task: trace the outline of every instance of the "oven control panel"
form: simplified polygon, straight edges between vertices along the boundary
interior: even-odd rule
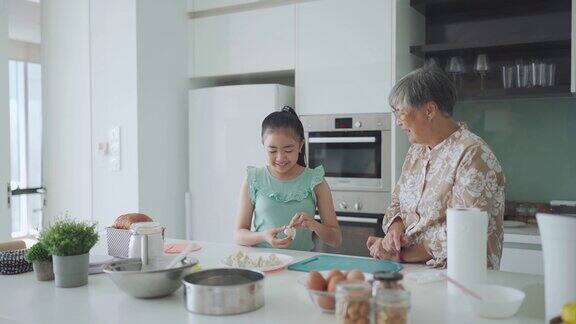
[[[391,197],[390,192],[374,192],[342,191],[332,190],[335,212],[359,213],[380,214],[384,214],[390,205]]]
[[[382,131],[391,130],[392,125],[390,113],[367,113],[365,114],[346,114],[324,115],[306,115],[300,116],[304,127],[305,132],[316,131],[344,131],[349,130],[353,131],[358,130],[375,130]]]

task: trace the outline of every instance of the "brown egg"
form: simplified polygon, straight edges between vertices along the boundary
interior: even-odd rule
[[[322,309],[329,310],[334,310],[335,308],[335,298],[331,296],[319,296],[318,300],[318,304]]]
[[[346,279],[350,281],[364,281],[365,279],[364,275],[361,271],[357,270],[352,270],[348,272],[346,276]]]
[[[347,279],[341,274],[335,274],[328,282],[328,292],[335,292],[336,286],[339,282],[344,281]]]
[[[333,269],[333,271],[332,269],[326,278],[326,281],[329,282],[334,275],[341,275],[345,277],[341,271],[337,269]]]
[[[309,289],[321,291],[325,291],[327,287],[327,283],[326,281],[320,273],[316,271],[311,271],[308,276],[307,285]]]

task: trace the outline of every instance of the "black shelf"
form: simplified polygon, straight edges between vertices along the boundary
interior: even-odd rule
[[[462,91],[459,95],[459,100],[462,101],[488,100],[511,99],[534,98],[543,98],[566,97],[572,97],[575,95],[570,92],[570,85],[558,85],[560,86],[546,87],[518,88],[502,89],[487,89],[483,91],[479,90],[470,90]]]
[[[410,5],[422,14],[428,18],[452,16],[479,16],[488,15],[492,16],[513,14],[521,14],[525,12],[536,11],[542,12],[547,11],[565,10],[570,7],[570,0],[410,0]]]
[[[554,35],[529,39],[519,39],[515,41],[508,41],[496,39],[489,41],[473,41],[457,43],[445,43],[418,45],[409,47],[412,54],[423,58],[431,56],[456,54],[460,55],[467,52],[481,52],[490,54],[492,52],[500,52],[503,50],[512,52],[529,52],[533,51],[570,49],[571,39],[570,35]]]

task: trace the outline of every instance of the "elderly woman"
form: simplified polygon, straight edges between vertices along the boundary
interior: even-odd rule
[[[367,243],[371,255],[376,258],[408,262],[424,263],[434,267],[445,267],[447,255],[446,208],[475,207],[487,212],[489,216],[487,257],[489,268],[498,269],[502,251],[503,232],[504,192],[505,178],[499,162],[487,144],[479,137],[468,130],[465,124],[456,122],[451,116],[457,99],[457,93],[450,79],[438,68],[423,68],[414,71],[402,78],[392,90],[389,99],[399,127],[406,133],[411,144],[402,168],[402,172],[393,192],[391,204],[384,218],[383,225],[385,238],[369,237]]]

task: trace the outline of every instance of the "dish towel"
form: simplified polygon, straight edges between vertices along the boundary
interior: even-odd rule
[[[164,247],[164,252],[168,254],[174,254],[181,253],[188,245],[188,243],[175,243],[173,244],[165,244]],[[198,251],[202,248],[199,244],[195,243],[191,243],[193,246],[190,252]]]

